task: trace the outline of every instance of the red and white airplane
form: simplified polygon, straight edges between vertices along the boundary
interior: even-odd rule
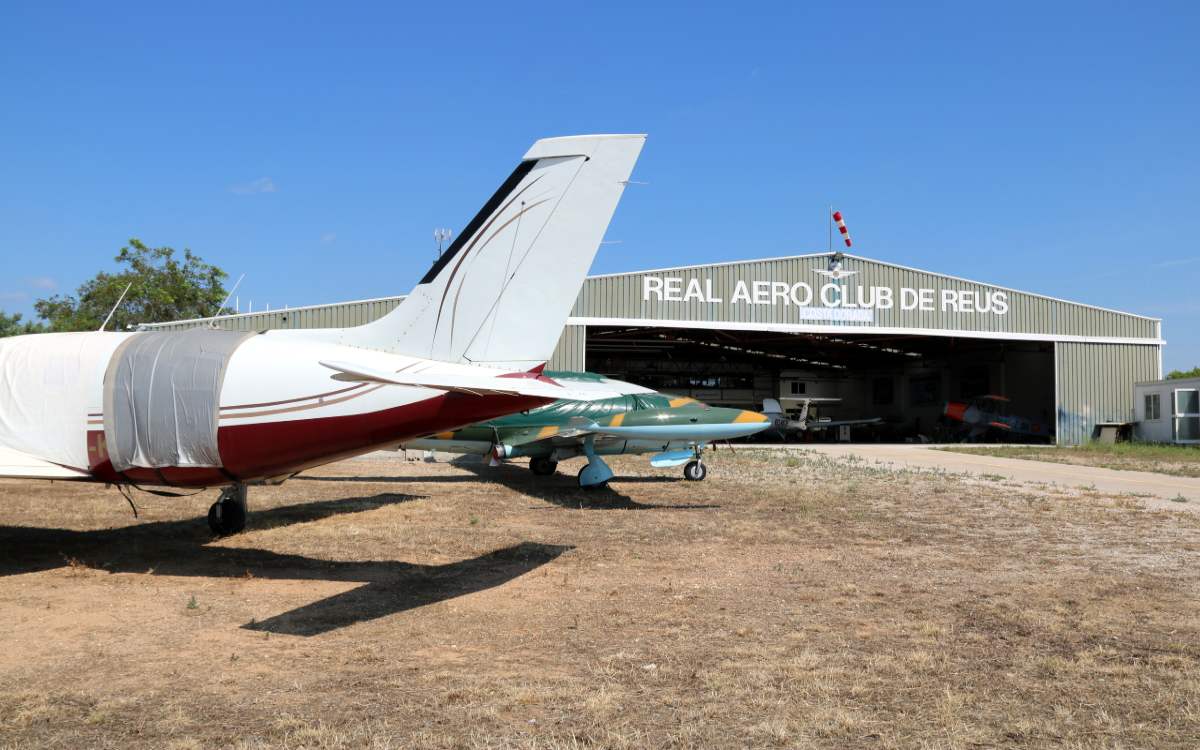
[[[345,329],[282,330],[248,333],[202,328],[178,331],[54,333],[0,339],[0,477],[86,480],[133,486],[226,487],[208,514],[214,533],[236,533],[245,525],[247,484],[280,481],[310,467],[566,398],[587,398],[541,375],[541,367],[549,359],[643,145],[643,135],[600,135],[541,139],[396,310],[371,324]]]

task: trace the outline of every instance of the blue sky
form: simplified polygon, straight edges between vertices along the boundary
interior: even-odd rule
[[[1167,368],[1200,365],[1200,54],[1200,5],[1193,3],[1012,3],[548,4],[205,3],[203,13],[131,4],[73,8],[47,3],[0,7],[0,255],[0,309],[29,313],[34,298],[73,288],[104,267],[128,238],[193,250],[245,280],[239,294],[243,304],[298,305],[407,292],[433,259],[433,227],[462,227],[537,137],[584,132],[646,132],[651,134],[635,177],[650,184],[628,190],[593,269],[597,272],[818,251],[826,246],[826,205],[844,211],[859,254],[1165,319]]]

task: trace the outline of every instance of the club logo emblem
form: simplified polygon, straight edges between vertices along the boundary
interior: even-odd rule
[[[844,278],[854,275],[857,271],[842,269],[840,263],[831,263],[829,270],[819,269],[814,269],[814,272],[820,275],[825,276],[834,281],[839,281]]]

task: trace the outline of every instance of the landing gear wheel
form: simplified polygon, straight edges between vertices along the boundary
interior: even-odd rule
[[[247,516],[246,493],[246,488],[241,485],[225,489],[218,500],[210,508],[208,514],[208,523],[215,536],[226,536],[239,533],[244,530]]]
[[[533,473],[538,476],[548,476],[553,474],[557,471],[558,462],[548,457],[541,456],[530,459],[530,468]]]
[[[701,481],[705,479],[707,475],[707,470],[705,465],[699,461],[693,460],[685,465],[683,474],[686,480],[695,481]]]
[[[586,463],[579,471],[578,476],[580,487],[585,490],[595,490],[606,489],[608,486],[608,481],[606,480],[602,482],[594,484],[584,484],[583,479],[584,472],[587,470],[588,466]]]

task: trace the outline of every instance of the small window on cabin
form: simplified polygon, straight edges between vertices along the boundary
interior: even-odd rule
[[[1161,400],[1159,394],[1146,394],[1144,400],[1144,420],[1151,421],[1159,420],[1161,415]]]

